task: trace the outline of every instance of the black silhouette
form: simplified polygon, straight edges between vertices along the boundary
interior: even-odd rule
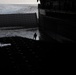
[[[34,39],[36,40],[37,36],[36,32],[34,35]]]

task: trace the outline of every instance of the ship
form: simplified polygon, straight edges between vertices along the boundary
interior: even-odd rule
[[[62,43],[75,43],[76,41],[76,1],[74,0],[40,0],[40,4],[38,4],[38,8],[39,20],[39,24],[40,38],[39,36],[40,40],[49,41],[47,42],[51,42],[55,43],[53,42]]]

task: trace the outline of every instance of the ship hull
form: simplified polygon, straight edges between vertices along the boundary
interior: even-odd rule
[[[76,28],[75,30],[76,26],[76,18],[75,20],[76,15],[72,13],[57,12],[52,11],[48,11],[45,9],[38,8],[39,12],[39,25],[40,35],[41,33],[40,39],[43,40],[51,41],[56,42],[54,41],[62,43],[67,42],[75,42],[76,40],[76,34],[75,36]]]

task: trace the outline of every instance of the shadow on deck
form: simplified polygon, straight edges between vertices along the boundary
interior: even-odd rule
[[[57,60],[61,58],[59,57],[61,57],[64,52],[64,50],[62,54],[62,50],[61,52],[60,50],[61,54],[60,54],[61,56],[58,55],[59,50],[65,49],[63,45],[57,43],[53,43],[41,41],[30,40],[30,39],[18,37],[9,37],[5,38],[0,38],[0,42],[3,43],[11,43],[11,46],[4,47],[0,47],[0,64],[1,62],[0,66],[1,72],[7,74],[12,74],[10,73],[15,74],[41,74],[39,73],[43,74],[52,73],[56,74],[57,68],[57,64],[60,62]],[[68,48],[70,46],[68,45],[64,45]],[[66,54],[67,56],[67,52],[66,50]]]

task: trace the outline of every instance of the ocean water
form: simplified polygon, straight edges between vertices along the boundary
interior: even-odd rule
[[[12,14],[17,13],[37,13],[37,18],[38,16],[38,4],[0,4],[0,14],[10,14],[14,13]]]

